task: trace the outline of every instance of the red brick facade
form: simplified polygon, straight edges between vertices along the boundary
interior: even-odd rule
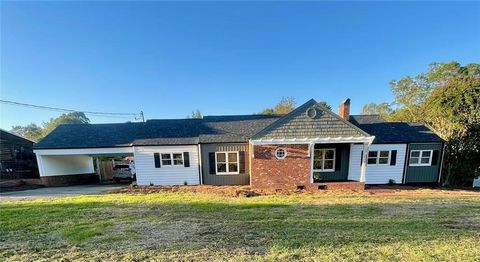
[[[314,183],[311,182],[311,158],[308,154],[308,145],[254,145],[253,153],[253,158],[251,161],[251,186],[255,189],[269,189],[296,190],[300,189],[311,190],[364,190],[364,183],[353,181]],[[288,154],[285,159],[277,159],[274,151],[278,148],[284,148]]]
[[[68,175],[52,176],[48,176],[40,177],[41,181],[44,186],[56,186],[77,185],[82,184],[97,183],[98,181],[98,176],[95,174],[80,174],[76,175]]]
[[[251,168],[251,182],[252,188],[261,189],[277,189],[296,190],[298,185],[299,186],[309,187],[311,179],[311,159],[308,155],[308,145],[255,145]],[[275,150],[278,148],[282,148],[286,149],[287,155],[285,159],[277,159],[275,156]]]

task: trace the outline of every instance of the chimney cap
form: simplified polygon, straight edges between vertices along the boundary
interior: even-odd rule
[[[342,101],[340,105],[349,104],[350,104],[350,98],[345,99],[344,101]]]

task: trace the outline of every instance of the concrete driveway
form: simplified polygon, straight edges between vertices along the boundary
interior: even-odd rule
[[[90,185],[79,185],[75,186],[53,187],[49,187],[26,190],[20,191],[0,192],[0,200],[25,199],[43,198],[62,197],[66,196],[89,195],[94,195],[103,194],[110,190],[128,186],[128,184],[94,184]]]

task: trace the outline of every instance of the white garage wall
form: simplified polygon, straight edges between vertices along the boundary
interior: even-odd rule
[[[134,146],[134,155],[136,172],[137,184],[140,185],[148,185],[152,184],[157,185],[183,185],[185,181],[190,185],[195,185],[200,184],[199,177],[199,160],[198,147],[195,145],[189,145],[185,146]],[[155,168],[154,159],[154,153],[182,153],[184,152],[189,152],[190,163],[190,167],[161,166],[160,168]]]
[[[39,163],[40,176],[48,176],[71,175],[76,175],[81,174],[94,173],[93,159],[89,156],[85,155],[37,155]]]
[[[391,178],[397,182],[395,183],[402,183],[405,159],[406,148],[406,144],[372,144],[369,150],[373,151],[382,150],[397,150],[397,157],[395,166],[387,165],[367,165],[366,180],[366,184],[387,184]],[[361,163],[361,151],[363,150],[363,146],[354,144],[351,151],[350,158],[349,179],[358,181],[360,177]]]

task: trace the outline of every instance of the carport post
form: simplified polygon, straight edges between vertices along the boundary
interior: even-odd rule
[[[361,167],[360,178],[360,182],[365,182],[366,180],[366,173],[367,167],[368,155],[370,143],[363,143],[363,151]]]
[[[102,182],[102,179],[100,167],[99,158],[97,157],[95,157],[95,160],[97,169],[97,173],[99,177],[99,182]]]

